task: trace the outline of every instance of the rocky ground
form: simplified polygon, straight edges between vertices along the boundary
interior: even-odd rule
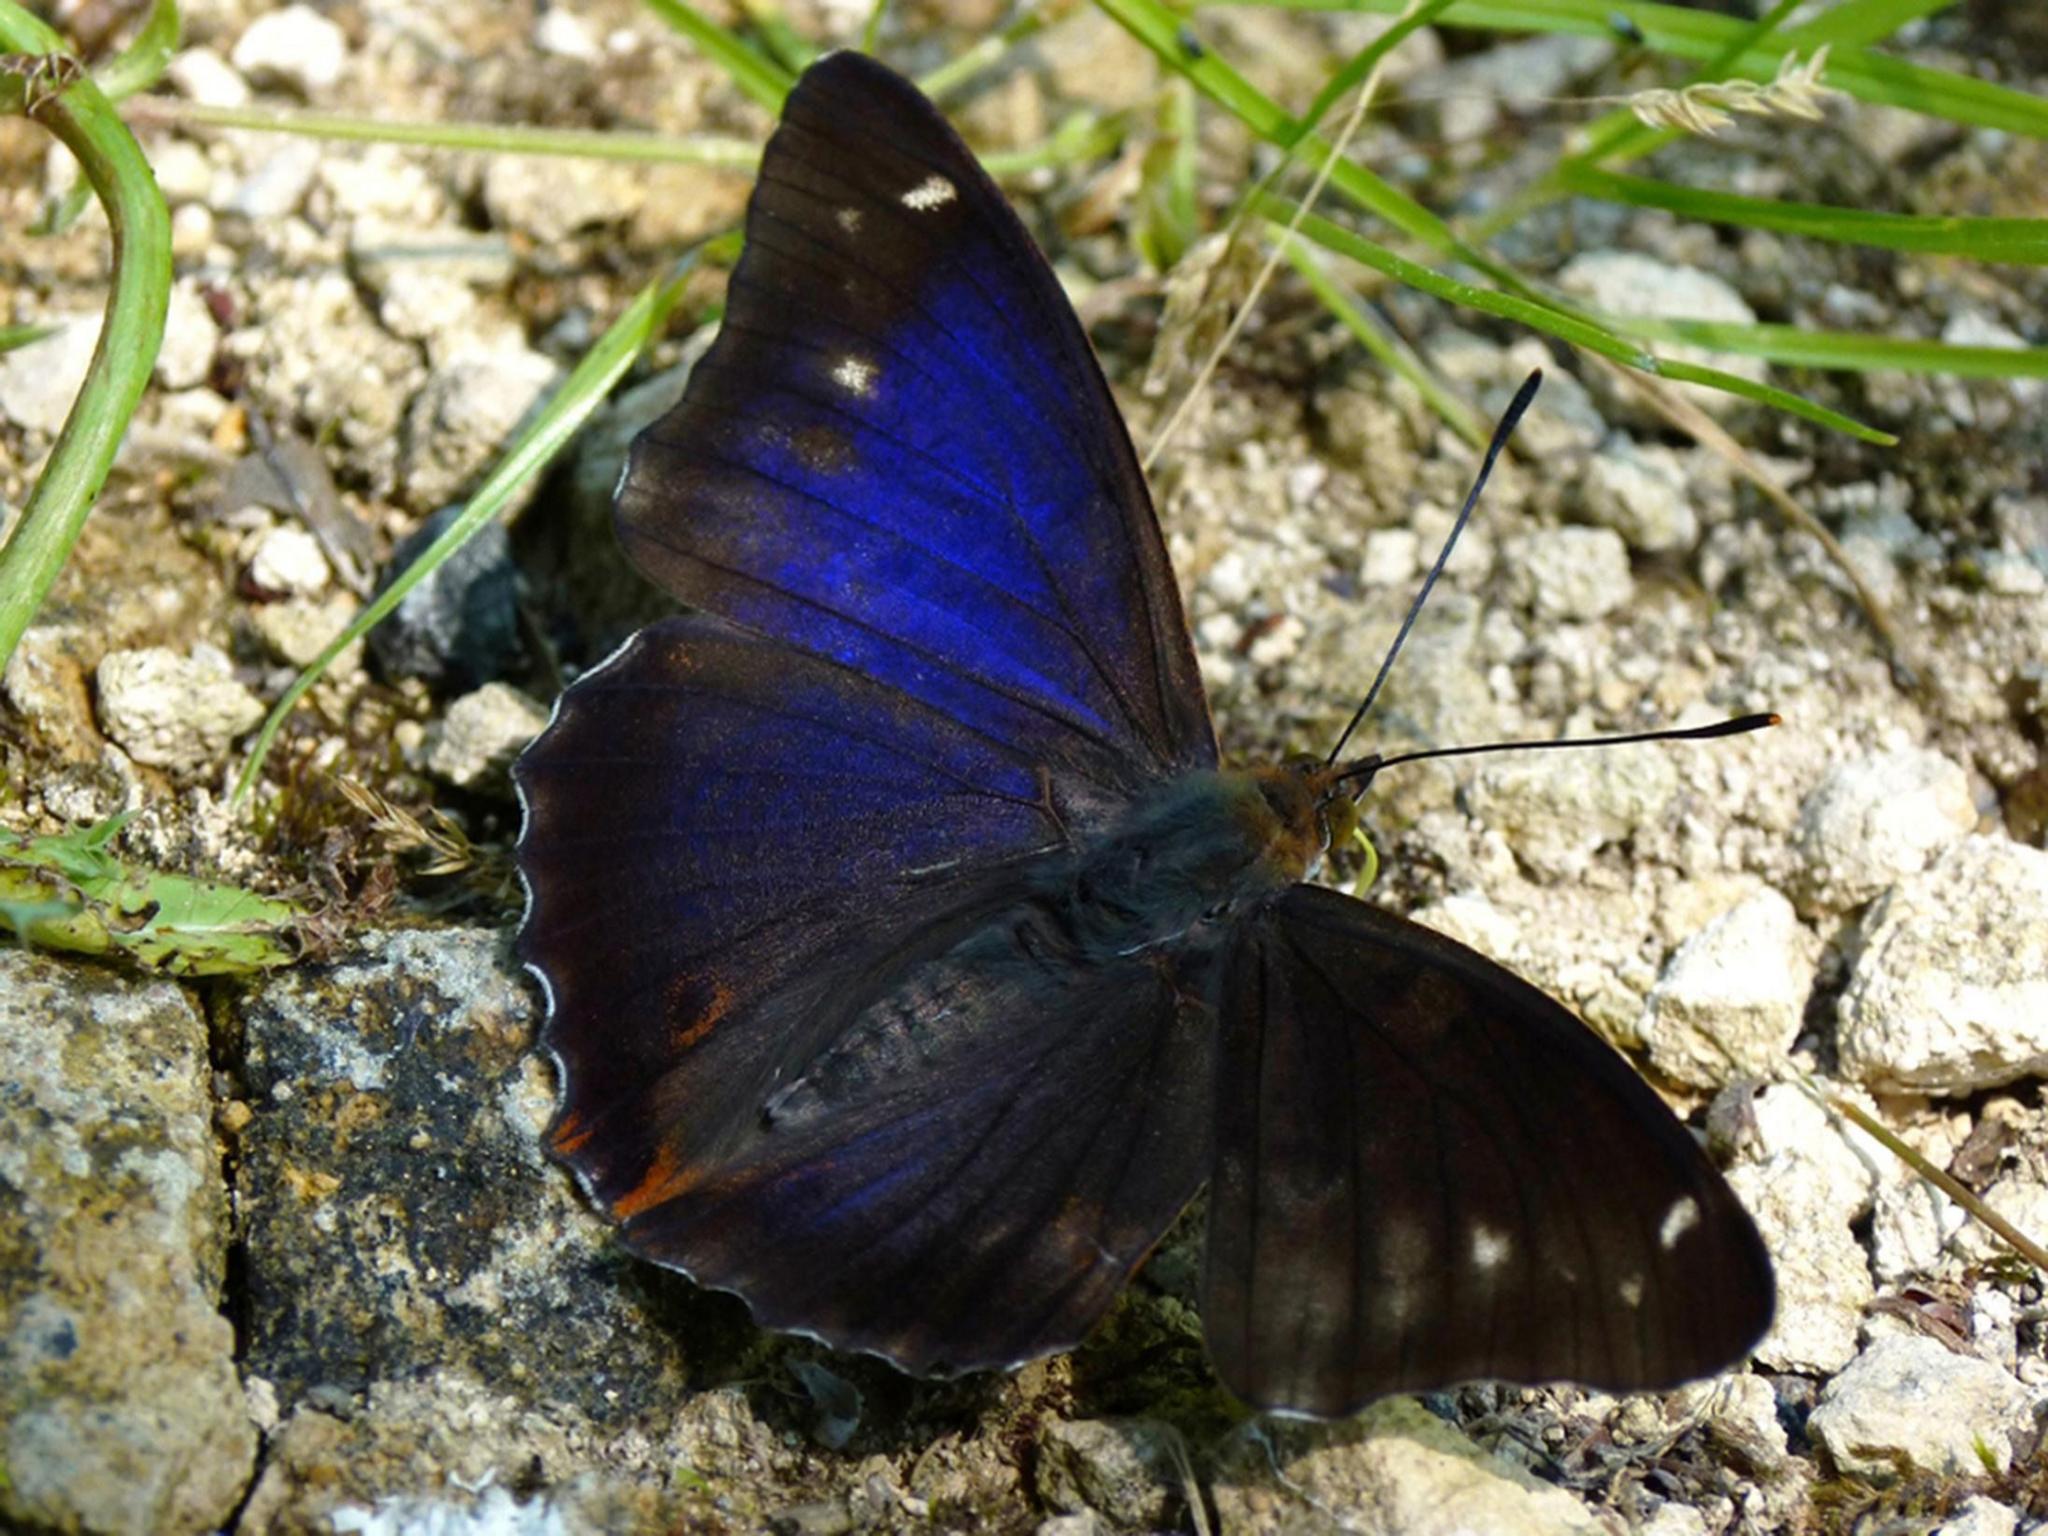
[[[0,827],[39,834],[131,809],[120,856],[291,896],[317,912],[301,963],[266,978],[188,985],[43,954],[0,951],[0,1525],[34,1531],[433,1532],[1011,1530],[1758,1532],[1854,1529],[2004,1536],[2048,1521],[2043,1279],[1802,1083],[1862,1107],[2036,1238],[2048,1237],[2048,772],[2048,440],[2041,385],[1846,374],[1782,380],[1902,436],[1886,451],[1718,401],[1727,429],[1824,518],[1898,626],[1918,682],[1902,683],[1831,560],[1701,448],[1599,372],[1524,335],[1389,289],[1383,311],[1471,401],[1491,412],[1537,362],[1551,380],[1397,672],[1374,731],[1386,743],[1617,730],[1771,708],[1784,728],[1714,744],[1435,765],[1386,776],[1367,808],[1386,866],[1377,895],[1529,974],[1630,1051],[1723,1156],[1776,1254],[1782,1312],[1750,1370],[1662,1397],[1467,1387],[1322,1426],[1246,1419],[1207,1375],[1194,1310],[1193,1216],[1082,1350],[1011,1374],[932,1384],[752,1329],[741,1306],[628,1258],[539,1147],[554,1081],[532,1047],[539,997],[507,956],[516,913],[507,764],[560,684],[658,605],[618,563],[602,524],[623,441],[673,395],[698,338],[679,327],[519,514],[322,684],[281,747],[253,817],[222,804],[258,715],[642,283],[741,209],[745,175],[404,150],[157,124],[143,135],[174,215],[179,278],[154,387],[70,569],[0,685]],[[1154,478],[1223,740],[1240,757],[1324,747],[1371,673],[1472,472],[1474,455],[1283,280]],[[314,8],[193,0],[167,95],[416,119],[529,121],[762,137],[767,117],[628,0],[350,0]],[[1510,237],[1513,260],[1598,304],[1996,343],[2048,343],[2043,281],[2031,270],[1817,246],[1573,203]],[[1446,213],[1479,211],[1530,180],[1576,116],[1530,100],[1647,83],[1619,43],[1531,41],[1454,54],[1428,33],[1396,56],[1405,104],[1367,124],[1363,154]],[[2048,215],[2048,147],[1842,102],[1819,127],[1767,123],[1663,153],[1668,175],[1790,198],[1937,212]],[[23,233],[69,172],[32,129],[0,122],[0,321],[67,321],[51,340],[0,358],[0,522],[21,502],[91,347],[106,246],[98,216],[54,240]],[[1120,226],[1133,163],[1049,174],[1014,188],[1083,304],[1142,441],[1168,400],[1142,383],[1162,309]],[[1076,13],[954,105],[982,148],[1033,144],[1075,106],[1150,112],[1157,67],[1094,13]],[[1237,9],[1200,14],[1200,40],[1298,103],[1375,22]],[[2048,83],[2048,36],[2019,3],[1917,25],[1914,56],[2038,92]],[[892,8],[884,53],[927,68],[999,16],[984,5]],[[1250,175],[1243,136],[1205,118],[1200,183],[1221,206]],[[868,7],[820,3],[792,18],[814,37],[851,36]],[[84,32],[122,7],[58,6]]]

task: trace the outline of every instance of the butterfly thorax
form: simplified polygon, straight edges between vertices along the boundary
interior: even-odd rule
[[[1141,796],[1105,835],[1089,843],[1049,881],[1069,932],[1083,951],[1100,960],[1139,952],[1163,944],[1212,942],[1233,918],[1312,873],[1327,849],[1332,832],[1326,770],[1290,763],[1239,771],[1200,771],[1182,775]]]

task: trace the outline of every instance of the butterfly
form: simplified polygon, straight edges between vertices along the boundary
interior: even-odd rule
[[[1382,758],[1223,768],[1173,574],[1131,443],[1084,334],[1045,260],[972,154],[916,88],[863,55],[835,53],[803,74],[765,151],[720,332],[673,410],[636,440],[616,498],[617,534],[638,568],[684,605],[574,683],[516,769],[528,903],[519,952],[544,985],[562,1096],[547,1142],[639,1255],[745,1299],[757,1321],[927,1374],[1009,1366],[1077,1345],[1203,1184],[1210,1188],[1200,1307],[1213,1366],[1237,1397],[1260,1408],[1342,1416],[1380,1395],[1482,1378],[1655,1388],[1720,1370],[1748,1352],[1772,1316],[1773,1276],[1758,1231],[1690,1134],[1622,1058],[1556,1001],[1473,950],[1358,899],[1307,883]]]

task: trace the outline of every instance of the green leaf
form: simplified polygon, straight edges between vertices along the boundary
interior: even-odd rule
[[[71,952],[122,957],[149,969],[176,976],[239,974],[290,964],[297,956],[296,933],[308,914],[295,905],[225,884],[124,864],[107,846],[128,817],[121,816],[63,834],[27,840],[0,828],[0,926],[34,945]]]

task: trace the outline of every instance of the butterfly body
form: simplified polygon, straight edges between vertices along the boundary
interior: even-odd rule
[[[1635,1072],[1560,1005],[1470,949],[1305,880],[1355,825],[1353,798],[1379,761],[1222,767],[1165,547],[1114,403],[1056,280],[969,151],[910,85],[859,55],[837,54],[805,73],[765,154],[722,330],[676,409],[638,440],[617,500],[621,538],[640,567],[692,610],[649,627],[573,686],[515,774],[526,816],[518,853],[529,896],[520,952],[545,985],[563,1099],[548,1142],[638,1253],[746,1298],[758,1321],[926,1372],[1010,1365],[1078,1344],[1204,1181],[1212,1185],[1201,1307],[1212,1356],[1226,1384],[1256,1405],[1337,1415],[1380,1393],[1486,1376],[1656,1387],[1722,1368],[1755,1342],[1772,1310],[1769,1260],[1726,1183]]]

